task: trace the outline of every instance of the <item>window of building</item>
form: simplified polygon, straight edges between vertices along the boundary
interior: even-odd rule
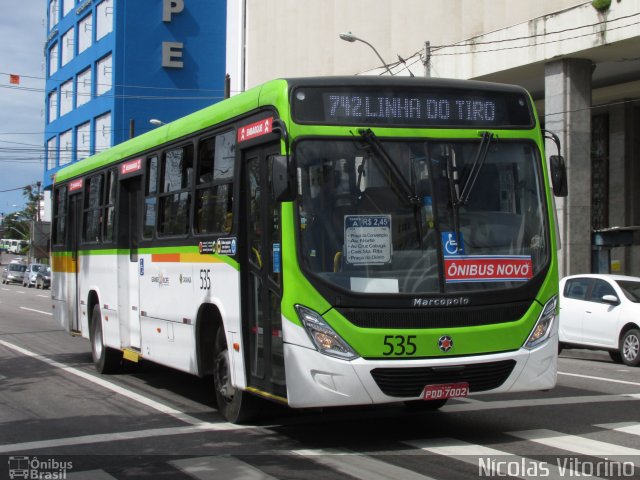
[[[51,30],[58,24],[59,18],[59,4],[58,0],[51,0],[49,3],[49,30]]]
[[[73,81],[69,80],[61,85],[60,90],[60,117],[70,112],[73,108]]]
[[[82,53],[91,46],[92,42],[92,26],[93,18],[91,13],[81,20],[78,25],[78,54]]]
[[[66,228],[66,222],[67,214],[66,210],[67,200],[67,188],[65,185],[55,189],[53,204],[53,221],[52,244],[64,244]]]
[[[58,52],[59,48],[57,42],[52,45],[49,51],[49,57],[48,61],[49,65],[49,77],[53,76],[58,70]]]
[[[68,130],[60,134],[59,145],[59,166],[65,165],[71,162],[73,153],[72,136],[72,130]]]
[[[61,65],[63,66],[70,62],[74,58],[75,38],[75,28],[73,27],[62,36],[61,57]]]
[[[57,137],[54,136],[47,141],[47,171],[56,167],[57,153]]]
[[[48,123],[55,121],[58,117],[58,94],[57,90],[52,90],[48,95]]]
[[[185,146],[169,150],[163,155],[162,170],[160,183],[161,189],[158,200],[158,235],[182,235],[187,234],[190,220],[190,209],[191,199],[190,190],[193,174],[193,145],[185,145]]]
[[[75,4],[75,0],[62,0],[62,7],[63,5],[62,11],[62,15],[63,17],[67,15],[73,8]]]
[[[212,138],[207,139],[201,142],[199,147],[197,184],[195,196],[194,229],[195,233],[227,233],[231,231],[232,219],[233,170],[235,159],[235,151],[236,145],[234,132],[230,131]]]
[[[76,129],[76,156],[77,160],[84,159],[90,155],[90,121],[80,125]]]
[[[82,233],[82,240],[86,242],[100,242],[100,231],[102,215],[102,208],[103,184],[103,173],[91,176],[85,180],[84,197],[84,207]]]
[[[96,96],[100,96],[112,89],[112,55],[110,54],[105,57],[99,60],[96,65]]]
[[[95,118],[95,140],[94,144],[95,152],[98,153],[111,147],[111,141],[112,123],[111,114],[110,112]]]
[[[113,0],[104,0],[97,6],[96,11],[96,42],[113,31]]]
[[[91,68],[87,68],[87,69],[79,73],[76,78],[76,108],[87,103],[91,100],[91,81],[92,75]]]

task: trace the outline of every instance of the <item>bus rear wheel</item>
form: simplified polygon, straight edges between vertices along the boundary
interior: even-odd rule
[[[218,409],[221,415],[230,423],[245,423],[257,418],[260,412],[259,399],[246,392],[240,390],[234,387],[231,383],[231,377],[229,351],[227,344],[223,327],[221,325],[217,330],[214,347],[214,363],[213,380]]]
[[[120,352],[104,345],[104,340],[100,307],[96,304],[92,311],[90,334],[90,340],[92,348],[92,353],[93,361],[97,371],[102,374],[114,373],[118,371],[121,363],[121,356]]]

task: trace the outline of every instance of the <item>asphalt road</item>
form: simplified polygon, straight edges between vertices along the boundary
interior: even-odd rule
[[[213,406],[210,382],[144,362],[130,365],[123,374],[99,377],[92,366],[89,341],[69,336],[52,321],[50,292],[0,284],[0,477],[91,479],[167,478],[230,479],[366,479],[575,478],[589,472],[600,478],[640,478],[640,369],[613,363],[606,353],[566,349],[561,355],[557,388],[547,392],[480,396],[451,402],[438,412],[422,413],[409,412],[399,405],[305,411],[296,411],[279,407],[255,426],[236,426],[224,422]]]

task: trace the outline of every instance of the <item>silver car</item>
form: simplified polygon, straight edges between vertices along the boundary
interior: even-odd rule
[[[25,272],[27,268],[25,264],[19,263],[11,263],[5,267],[2,273],[2,284],[15,283],[23,283],[24,279]]]
[[[29,264],[25,272],[23,280],[22,285],[30,288],[36,285],[36,279],[38,272],[47,268],[47,265],[43,264],[35,263],[31,263],[33,264]]]

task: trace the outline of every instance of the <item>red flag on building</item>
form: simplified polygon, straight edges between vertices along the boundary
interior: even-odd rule
[[[18,85],[20,82],[20,75],[10,74],[10,84],[13,84]]]

